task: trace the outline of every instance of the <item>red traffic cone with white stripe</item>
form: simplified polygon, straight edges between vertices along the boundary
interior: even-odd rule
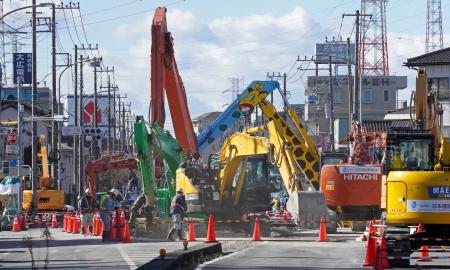
[[[213,243],[217,242],[213,218],[212,214],[210,214],[208,223],[207,238],[205,242],[208,243]]]
[[[51,228],[58,228],[59,226],[56,218],[56,214],[53,214],[51,222]]]
[[[425,245],[420,247],[420,258],[416,260],[419,262],[431,262],[432,260],[429,255],[429,250],[427,245]],[[417,228],[416,232],[419,233],[423,232],[423,229],[422,224],[419,224]]]
[[[14,219],[12,229],[13,232],[19,232],[21,231],[20,226],[17,215],[15,218],[14,216]]]
[[[373,266],[375,263],[375,258],[376,254],[377,244],[373,230],[370,234],[369,232],[369,237],[367,243],[366,255],[363,263],[362,266]]]

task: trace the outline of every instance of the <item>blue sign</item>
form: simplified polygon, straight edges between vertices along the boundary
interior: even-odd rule
[[[20,82],[18,83],[22,84],[31,84],[32,82],[32,54],[30,53],[13,53],[13,75],[14,83]]]
[[[428,186],[428,191],[430,198],[450,198],[450,186],[430,186],[429,188]]]

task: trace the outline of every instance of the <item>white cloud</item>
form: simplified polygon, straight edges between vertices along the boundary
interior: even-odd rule
[[[287,72],[297,56],[313,55],[315,42],[321,42],[328,36],[336,35],[338,26],[324,26],[330,24],[328,20],[318,22],[301,7],[296,7],[288,13],[280,16],[268,14],[254,14],[243,17],[227,17],[219,18],[207,23],[196,17],[192,13],[175,9],[169,10],[167,15],[168,27],[174,38],[174,50],[180,73],[186,88],[191,117],[212,110],[223,110],[223,105],[230,102],[230,93],[221,94],[231,86],[230,77],[244,77],[246,85],[255,80],[265,79],[267,72]],[[149,57],[151,42],[150,28],[153,14],[147,14],[144,19],[117,27],[113,34],[114,38],[131,40],[134,42],[128,47],[127,59],[122,59],[116,74],[122,88],[126,90],[132,98],[133,109],[147,116],[150,99],[150,62]],[[388,32],[391,75],[407,75],[414,79],[414,72],[402,66],[407,57],[411,57],[421,54],[424,47],[421,36],[409,36]],[[291,102],[304,102],[302,80],[294,84],[290,84],[291,92]],[[410,79],[408,89],[414,89],[414,81]],[[409,95],[406,90],[401,95]],[[404,39],[395,38],[400,36]]]

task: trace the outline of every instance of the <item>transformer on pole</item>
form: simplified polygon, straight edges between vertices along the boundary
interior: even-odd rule
[[[360,65],[361,75],[385,76],[389,75],[388,52],[386,29],[386,7],[388,0],[361,0],[361,14],[371,14],[372,16],[361,16],[360,55]]]

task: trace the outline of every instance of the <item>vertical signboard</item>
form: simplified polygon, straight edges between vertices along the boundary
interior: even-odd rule
[[[30,53],[13,53],[13,75],[14,83],[20,82],[18,83],[22,84],[31,84],[32,82],[32,54]]]

